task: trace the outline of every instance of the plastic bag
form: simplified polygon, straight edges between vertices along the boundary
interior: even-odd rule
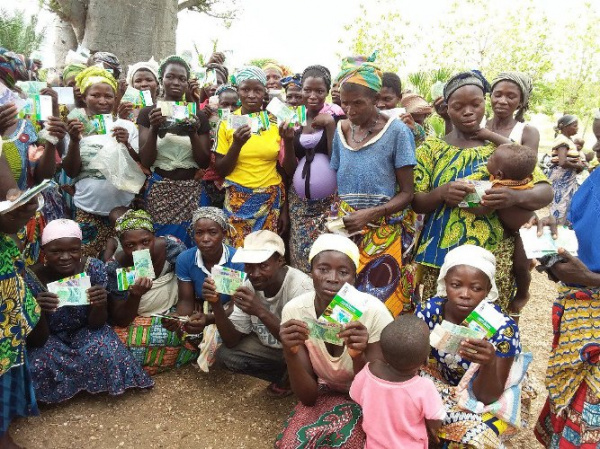
[[[110,139],[109,143],[107,143],[92,161],[91,165],[99,170],[106,179],[114,185],[117,189],[138,194],[146,180],[146,176],[135,161],[131,157],[125,145],[119,143],[114,139]]]
[[[203,332],[203,339],[199,346],[200,352],[197,361],[199,368],[204,372],[209,372],[209,368],[214,364],[216,352],[222,343],[222,340],[215,324],[207,325]],[[208,313],[208,302],[205,301],[204,308],[204,313]]]

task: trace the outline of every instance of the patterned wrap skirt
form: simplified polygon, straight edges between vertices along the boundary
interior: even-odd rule
[[[25,357],[25,363],[20,365],[14,366],[0,376],[0,400],[2,413],[0,413],[0,438],[6,433],[12,419],[16,417],[37,416],[39,412],[35,396],[33,384],[26,359]]]
[[[534,431],[539,442],[549,449],[597,449],[600,441],[600,289],[580,289],[563,286],[559,286],[559,296],[554,304],[552,316],[554,339],[548,365],[546,381],[549,397],[541,413]]]
[[[243,246],[244,239],[248,234],[260,230],[268,230],[277,233],[278,229],[278,222],[281,208],[285,200],[285,192],[283,184],[275,185],[263,188],[251,189],[226,180],[226,191],[224,205],[224,211],[230,223],[235,230],[230,239],[230,245],[236,248]]]
[[[414,237],[416,214],[410,209],[406,209],[390,217],[382,217],[372,226],[367,226],[362,235],[354,236],[353,239],[359,248],[360,252],[359,268],[355,285],[358,290],[368,293],[380,299],[387,307],[394,316],[404,313],[410,313],[414,309],[413,300],[415,281],[415,265],[408,263],[403,263],[410,257],[404,257],[404,253],[408,254]],[[356,210],[343,200],[339,200],[332,204],[332,217],[343,217]]]
[[[98,258],[105,249],[108,239],[116,235],[114,229],[110,224],[109,217],[92,214],[76,207],[75,220],[79,225],[82,231],[83,238],[82,245],[82,254],[89,257]]]
[[[322,199],[302,199],[298,195],[292,185],[288,192],[290,223],[290,236],[289,245],[291,266],[297,268],[306,273],[310,272],[310,264],[308,260],[309,252],[312,245],[318,236],[327,232],[326,223],[326,219],[329,214],[333,200],[333,195]]]
[[[198,349],[187,342],[181,340],[176,333],[169,331],[163,327],[160,317],[147,317],[137,316],[128,327],[113,327],[119,338],[129,349],[137,361],[141,364],[148,374],[153,375],[195,361],[198,356]]]
[[[275,444],[275,449],[297,449],[330,448],[357,449],[365,447],[366,436],[362,428],[362,412],[361,407],[350,399],[348,395],[332,391],[323,385],[320,385],[316,403],[312,406],[308,406],[298,403],[287,419],[282,433],[278,435]]]
[[[149,179],[146,191],[146,198],[147,210],[153,219],[156,236],[172,235],[181,240],[189,248],[194,245],[190,230],[193,213],[200,207],[202,191],[202,180],[177,180],[165,179],[154,172]]]

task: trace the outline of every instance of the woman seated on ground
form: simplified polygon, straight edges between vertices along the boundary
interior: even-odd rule
[[[29,349],[28,357],[37,399],[41,402],[56,403],[68,400],[81,391],[92,393],[107,392],[112,395],[119,395],[129,388],[151,388],[154,383],[119,339],[107,323],[107,312],[106,269],[100,260],[82,256],[82,233],[78,223],[65,219],[51,221],[45,228],[42,235],[42,248],[46,262],[36,264],[27,270],[26,281],[42,310],[40,328],[50,333],[48,339],[42,347]],[[59,306],[59,295],[48,291],[48,283],[83,273],[90,278],[91,288],[86,291],[89,305]]]
[[[349,239],[335,234],[323,234],[315,242],[310,252],[311,272],[315,291],[298,296],[283,307],[280,336],[288,369],[292,389],[300,400],[276,443],[276,447],[281,449],[322,447],[326,442],[329,447],[364,447],[365,435],[360,425],[362,413],[359,405],[349,399],[348,392],[354,376],[370,361],[382,358],[379,340],[381,332],[393,319],[383,303],[371,295],[359,293],[368,303],[365,312],[358,320],[347,324],[339,335],[343,345],[334,345],[310,336],[307,322],[315,320],[322,315],[333,298],[346,282],[354,286],[359,260],[359,248]]]
[[[490,339],[467,339],[462,342],[458,354],[454,355],[432,348],[430,361],[423,374],[433,379],[445,403],[447,414],[439,434],[445,447],[490,449],[500,447],[503,434],[513,433],[521,423],[520,413],[516,406],[520,401],[520,385],[531,358],[530,353],[516,358],[522,352],[518,328],[513,319],[505,315],[495,303],[494,308],[502,317],[502,324]],[[437,281],[437,295],[417,305],[416,315],[427,323],[431,330],[444,320],[459,326],[471,312],[484,300],[492,302],[499,298],[495,280],[496,260],[492,253],[476,245],[464,245],[450,251],[446,256]],[[510,398],[509,402],[502,398],[506,389]],[[502,407],[486,408],[501,404]]]
[[[115,260],[107,264],[109,300],[109,316],[117,334],[150,375],[175,366],[180,366],[194,359],[197,354],[196,349],[162,326],[160,317],[151,315],[168,313],[177,303],[177,279],[175,275],[175,260],[186,249],[182,242],[170,236],[158,237],[154,236],[154,225],[148,212],[137,210],[129,210],[117,220],[115,228],[123,250],[115,255]],[[118,290],[117,269],[133,267],[133,251],[149,249],[157,279],[139,278],[125,291]]]
[[[242,271],[244,270],[244,264],[232,263],[232,258],[235,253],[235,249],[224,242],[230,228],[227,218],[222,210],[214,207],[202,207],[194,213],[192,221],[192,231],[196,247],[186,250],[177,257],[176,266],[176,273],[178,281],[178,288],[177,315],[190,316],[196,308],[196,299],[202,300],[202,287],[207,276],[210,276],[211,269],[216,265]],[[229,303],[231,296],[222,294],[220,298],[223,304]]]

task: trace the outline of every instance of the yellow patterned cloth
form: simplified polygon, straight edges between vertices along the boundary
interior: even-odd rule
[[[411,264],[403,264],[403,241],[407,242],[407,235],[415,233],[415,212],[408,208],[390,217],[382,217],[370,226],[365,227],[364,234],[352,237],[360,251],[360,262],[355,286],[361,291],[368,293],[383,301],[393,316],[413,311],[412,297],[414,290],[414,276],[415,266]],[[339,199],[332,209],[333,215],[339,217],[345,216],[355,211],[349,204]]]
[[[569,406],[579,387],[585,382],[592,394],[596,397],[600,397],[600,289],[579,289],[561,285],[559,289],[559,296],[554,304],[553,315],[554,343],[548,364],[546,381],[552,413],[560,414]]]
[[[0,377],[11,368],[25,363],[25,339],[40,318],[40,308],[25,283],[20,273],[24,270],[24,265],[17,247],[13,240],[6,235],[0,233],[0,370]]]

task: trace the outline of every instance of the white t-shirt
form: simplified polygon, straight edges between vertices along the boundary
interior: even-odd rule
[[[343,353],[338,357],[332,356],[328,351],[323,340],[316,339],[309,337],[305,344],[308,351],[313,370],[320,380],[334,390],[348,392],[354,376],[353,362],[345,346]],[[359,320],[367,329],[369,334],[368,343],[374,343],[379,341],[382,330],[394,319],[386,306],[378,299],[368,294],[359,292],[367,300],[367,307]],[[315,308],[315,295],[314,291],[293,299],[284,308],[282,314],[282,324],[292,319],[303,321],[308,319],[317,320]]]
[[[289,266],[284,281],[279,291],[274,297],[268,298],[264,296],[264,292],[260,291],[256,291],[255,293],[265,307],[272,313],[278,317],[281,317],[283,307],[291,300],[296,297],[312,291],[314,289],[312,280],[308,275],[297,269]],[[253,332],[257,334],[263,345],[275,348],[281,348],[281,343],[270,333],[268,329],[256,316],[252,316],[244,312],[235,305],[234,309],[229,318],[237,330],[245,335]],[[248,286],[252,291],[253,289],[249,284]]]
[[[108,216],[111,210],[116,207],[129,205],[136,195],[132,193],[119,190],[106,179],[100,179],[91,174],[95,171],[89,169],[90,162],[101,148],[113,139],[112,132],[108,134],[85,136],[80,140],[80,151],[82,163],[82,170],[75,185],[74,205],[87,212],[97,215]],[[139,147],[137,126],[127,120],[119,119],[114,122],[113,127],[121,127],[127,129],[129,136],[128,142],[137,153]]]

